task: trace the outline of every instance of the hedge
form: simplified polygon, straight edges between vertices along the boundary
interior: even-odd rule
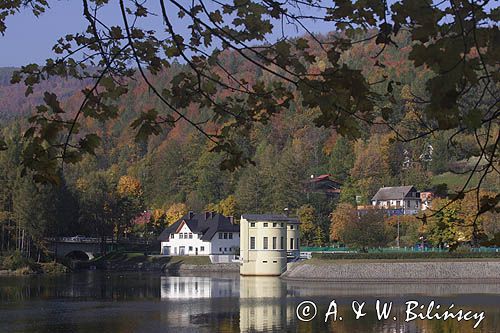
[[[440,259],[447,258],[456,259],[479,258],[500,258],[500,252],[391,252],[393,253],[385,252],[381,252],[379,253],[312,253],[312,257],[318,259],[336,260],[355,259]]]

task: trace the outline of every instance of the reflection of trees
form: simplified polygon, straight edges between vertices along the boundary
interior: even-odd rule
[[[147,299],[158,299],[159,295],[159,282],[160,276],[136,273],[129,273],[113,274],[97,272],[84,272],[76,274],[56,276],[16,277],[3,278],[0,282],[0,300],[5,301],[20,301],[38,299],[42,299],[79,298],[97,300],[124,300]]]

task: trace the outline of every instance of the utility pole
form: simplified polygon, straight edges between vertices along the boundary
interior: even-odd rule
[[[400,217],[398,213],[397,218],[397,247],[400,248]]]

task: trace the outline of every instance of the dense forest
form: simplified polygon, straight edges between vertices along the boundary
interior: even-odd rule
[[[23,170],[22,159],[23,143],[22,134],[27,128],[27,118],[44,97],[44,90],[56,91],[66,107],[79,103],[86,81],[51,79],[38,86],[34,94],[26,99],[23,86],[9,84],[13,68],[0,69],[0,131],[8,149],[0,154],[0,250],[44,250],[44,237],[77,235],[127,237],[154,237],[167,225],[189,210],[197,211],[208,209],[236,216],[242,213],[282,213],[286,207],[292,215],[298,215],[304,224],[302,242],[308,245],[327,245],[342,231],[330,228],[332,217],[350,216],[353,205],[367,203],[381,186],[414,185],[419,191],[432,190],[445,201],[465,183],[468,168],[477,161],[478,152],[474,136],[466,132],[460,133],[450,146],[450,134],[442,131],[422,139],[403,142],[397,139],[394,130],[375,123],[365,125],[360,139],[352,140],[340,130],[315,126],[311,120],[318,114],[316,109],[303,109],[298,93],[286,112],[277,114],[268,121],[256,125],[238,140],[240,147],[252,157],[252,163],[234,171],[222,170],[220,166],[224,158],[222,153],[211,151],[211,143],[193,127],[181,122],[144,142],[135,140],[136,132],[130,125],[137,115],[152,108],[162,108],[142,80],[130,81],[128,93],[119,102],[120,117],[102,123],[87,117],[79,135],[89,131],[98,133],[102,139],[102,145],[95,155],[86,155],[80,163],[64,165],[60,185],[46,185],[35,182],[30,172]],[[377,51],[374,40],[358,44],[342,54],[342,61],[353,68],[358,68],[374,82],[383,76],[394,82],[392,96],[397,99],[398,108],[389,115],[398,125],[397,131],[411,137],[419,135],[420,128],[414,125],[422,110],[412,96],[425,94],[425,82],[432,73],[423,66],[416,68],[408,58],[408,42],[402,33],[398,38],[399,49],[385,52],[377,61],[373,56]],[[340,199],[330,199],[321,193],[305,194],[309,178],[326,173],[343,184]],[[232,52],[224,54],[224,66],[229,72],[241,74],[249,81],[267,75]],[[158,86],[166,86],[173,73],[188,69],[182,64],[176,64],[167,71],[152,78]],[[484,191],[499,192],[500,182],[498,174],[485,177],[482,186]],[[187,107],[185,112],[198,121],[206,121],[206,110]],[[491,240],[498,236],[498,227],[490,226],[487,238]],[[410,246],[422,229],[410,227],[415,236],[407,242]],[[318,56],[314,66],[321,70],[325,60]],[[382,245],[388,244],[395,239],[389,235],[383,242],[376,241]],[[375,61],[384,62],[384,68],[374,66]],[[450,240],[437,239],[434,243],[441,244]],[[477,185],[478,179],[473,178],[469,186]],[[491,215],[488,220],[495,222],[498,217]]]

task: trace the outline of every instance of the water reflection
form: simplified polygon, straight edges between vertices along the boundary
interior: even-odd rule
[[[197,277],[161,276],[161,299],[196,299],[205,298],[228,297],[238,297],[239,293],[239,283],[238,279],[225,278]]]
[[[294,307],[291,302],[287,302],[287,286],[280,278],[259,276],[260,277],[240,277],[240,318],[239,322],[240,326],[240,332],[259,331],[263,331],[267,330],[278,331],[282,328],[289,327],[294,315]]]
[[[472,332],[473,322],[439,321],[417,321],[404,323],[405,300],[416,299],[425,304],[432,300],[447,305],[454,303],[459,307],[476,311],[486,311],[486,318],[478,331],[485,332],[500,332],[500,284],[467,284],[459,285],[437,284],[383,284],[315,283],[299,281],[286,282],[274,277],[241,277],[237,275],[177,276],[162,276],[155,274],[114,274],[95,272],[84,272],[58,277],[0,277],[0,332],[91,332],[95,331],[114,332],[274,332],[427,332],[431,333],[450,332]],[[298,322],[294,309],[302,300],[312,300],[318,305],[318,316],[311,322]],[[381,321],[377,319],[374,305],[377,298],[393,303],[393,315],[398,319]],[[324,323],[324,315],[332,298],[337,301],[342,321]],[[367,315],[357,321],[350,308],[352,300],[366,301]]]

